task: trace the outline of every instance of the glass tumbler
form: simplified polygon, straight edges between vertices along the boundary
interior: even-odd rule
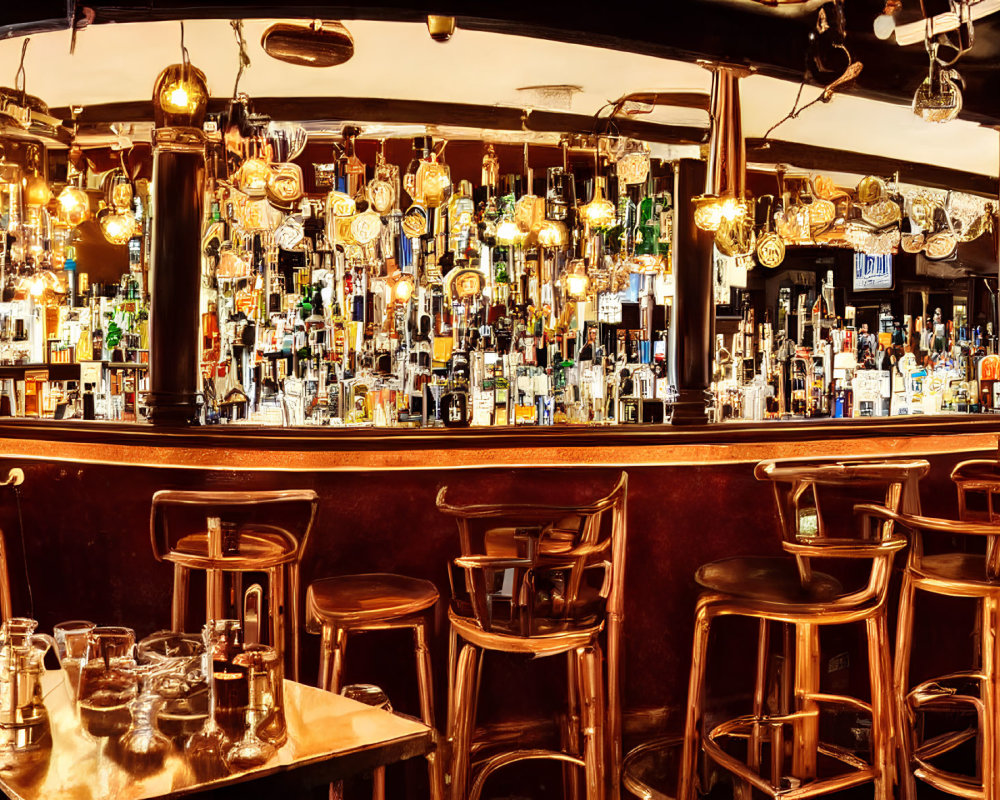
[[[90,632],[96,627],[95,623],[81,620],[60,622],[53,628],[56,654],[60,667],[63,671],[64,685],[70,701],[75,708],[79,686],[80,671],[85,657]]]

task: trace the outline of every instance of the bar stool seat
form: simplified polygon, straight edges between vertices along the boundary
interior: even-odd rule
[[[431,581],[386,573],[373,573],[325,578],[314,581],[307,589],[307,619],[313,627],[312,632],[317,632],[316,623],[328,623],[348,627],[374,621],[393,620],[430,609],[439,599],[438,590]]]
[[[987,569],[986,556],[982,554],[955,552],[923,556],[919,565],[912,568],[914,575],[928,581],[938,581],[949,584],[958,581],[962,583],[963,594],[975,593],[978,597],[977,588],[983,594],[991,594],[996,592],[997,584],[986,579]],[[949,586],[949,590],[956,587]]]
[[[164,556],[164,560],[173,563],[177,563],[190,569],[209,569],[215,567],[222,569],[234,569],[233,565],[240,561],[253,562],[253,568],[262,570],[288,563],[295,560],[298,547],[297,543],[287,532],[272,526],[266,528],[244,528],[240,535],[239,555],[224,555],[214,558],[209,555],[210,544],[208,535],[204,533],[190,534],[179,539],[175,545],[173,551]]]
[[[772,557],[735,557],[719,560],[703,565],[696,571],[695,580],[702,588],[712,592],[770,603],[797,606],[807,603],[821,603],[829,601],[843,592],[841,583],[834,576],[812,570],[810,583],[804,585],[796,561],[792,558],[776,556]]]
[[[537,633],[529,638],[510,633],[483,630],[474,617],[467,617],[449,610],[449,620],[453,630],[460,638],[480,648],[496,651],[529,654],[539,657],[567,653],[584,646],[603,630],[603,622],[586,628],[560,629],[545,633]]]

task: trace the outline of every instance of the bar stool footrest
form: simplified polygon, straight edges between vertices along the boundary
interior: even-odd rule
[[[926,764],[926,760],[940,756],[952,750],[970,740],[976,738],[978,731],[975,727],[970,727],[963,730],[944,733],[924,741],[914,750],[913,758],[922,764]]]
[[[923,682],[912,688],[906,695],[907,706],[913,711],[926,710],[934,706],[934,710],[948,710],[971,705],[978,711],[982,710],[981,687],[986,676],[977,671],[961,671],[933,678]],[[969,690],[974,690],[978,694],[971,694]]]
[[[982,784],[975,778],[946,771],[923,762],[918,759],[914,759],[918,765],[914,771],[914,776],[924,782],[938,790],[944,792],[971,800],[983,800],[985,793]]]

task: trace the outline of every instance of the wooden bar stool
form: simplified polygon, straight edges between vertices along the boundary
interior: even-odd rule
[[[961,462],[951,473],[958,490],[960,521],[902,515],[895,517],[896,522],[913,533],[900,595],[895,664],[895,703],[899,710],[901,791],[902,800],[916,800],[915,777],[941,791],[966,798],[1000,799],[1000,633],[1000,509],[994,509],[994,497],[1000,493],[1000,466],[995,461]],[[913,642],[915,591],[919,590],[941,596],[976,599],[978,638],[973,668],[935,677],[910,688],[909,673]],[[975,775],[957,773],[936,761],[977,737]],[[923,724],[934,714],[967,714],[975,717],[975,724],[925,737]],[[958,543],[973,544],[977,539],[980,545],[957,550]],[[939,542],[943,547],[927,541],[926,533]],[[980,503],[969,503],[978,494]]]
[[[893,555],[907,545],[886,515],[899,511],[907,487],[914,505],[917,482],[930,468],[926,461],[831,462],[811,461],[769,461],[756,465],[755,477],[772,482],[786,557],[731,558],[702,566],[695,579],[705,589],[697,604],[685,734],[677,800],[695,800],[699,752],[737,778],[737,797],[748,797],[751,788],[775,798],[787,795],[813,797],[871,781],[878,799],[891,799],[893,778],[893,716],[890,704],[891,675],[886,624],[886,602]],[[705,685],[710,627],[713,619],[731,614],[759,620],[755,686],[751,713],[704,728]],[[864,622],[866,627],[871,702],[820,691],[820,626]],[[846,747],[820,739],[820,709],[826,706],[871,716],[871,757],[867,762]],[[795,653],[780,681],[776,699],[767,698],[768,629],[771,622],[784,623],[786,647]],[[846,590],[837,578],[813,569],[812,560],[869,562],[864,582]],[[850,519],[837,520],[854,504],[846,499],[865,491],[885,505],[861,504],[853,509],[863,515],[860,537],[847,535],[855,526]],[[736,744],[746,749],[741,758],[733,754]]]
[[[452,800],[478,800],[491,772],[521,760],[551,759],[563,762],[566,793],[576,795],[578,768],[583,768],[588,800],[618,797],[621,756],[621,659],[625,561],[627,473],[623,473],[610,494],[588,505],[577,507],[522,504],[504,505],[454,505],[446,502],[447,486],[438,493],[437,507],[457,520],[462,556],[454,560],[450,627],[448,739],[452,742]],[[486,651],[518,653],[534,657],[562,655],[567,658],[567,711],[560,750],[534,749],[503,750],[473,766],[473,748],[492,743],[473,740],[482,655]],[[605,674],[600,632],[606,631],[608,659]]]
[[[241,574],[249,572],[264,572],[268,578],[268,606],[270,642],[284,659],[286,648],[286,627],[291,626],[291,664],[285,659],[286,669],[293,679],[298,680],[299,644],[299,565],[315,519],[318,495],[310,490],[232,492],[161,490],[153,495],[150,527],[153,552],[157,560],[174,563],[174,579],[171,620],[172,630],[187,630],[188,597],[191,570],[202,571],[206,576],[206,620],[232,617],[226,606],[241,603]],[[224,576],[230,573],[236,578],[228,604]]]
[[[393,574],[377,573],[333,577],[316,580],[308,588],[306,598],[307,631],[321,634],[319,682],[321,688],[334,692],[340,692],[345,660],[348,634],[397,629],[413,629],[422,721],[435,730],[432,668],[427,636],[427,623],[439,598],[437,588],[429,581]],[[444,768],[440,752],[436,748],[427,757],[432,800],[444,800]]]

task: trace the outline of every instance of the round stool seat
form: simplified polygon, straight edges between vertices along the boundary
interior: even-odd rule
[[[773,557],[735,557],[711,562],[700,567],[695,574],[695,580],[702,587],[713,592],[764,602],[794,605],[828,602],[842,592],[842,586],[835,577],[813,570],[812,581],[807,587],[802,585],[796,562],[792,557]]]
[[[177,563],[192,569],[202,569],[215,568],[235,570],[267,569],[294,560],[297,552],[297,543],[286,531],[268,526],[240,530],[238,552],[224,555],[220,558],[212,558],[209,554],[209,540],[207,534],[190,534],[179,539],[169,553],[165,556],[165,560]]]
[[[393,620],[423,611],[435,605],[439,598],[438,590],[431,581],[386,573],[375,573],[334,577],[316,580],[308,588],[306,601],[307,617],[310,623],[330,623],[340,626],[364,623],[379,620]]]
[[[963,584],[968,595],[978,596],[977,588],[983,594],[991,594],[1000,592],[1000,585],[987,579],[987,564],[985,555],[972,553],[953,552],[922,556],[919,566],[911,568],[915,577],[925,579],[941,581],[954,590],[956,582]]]

